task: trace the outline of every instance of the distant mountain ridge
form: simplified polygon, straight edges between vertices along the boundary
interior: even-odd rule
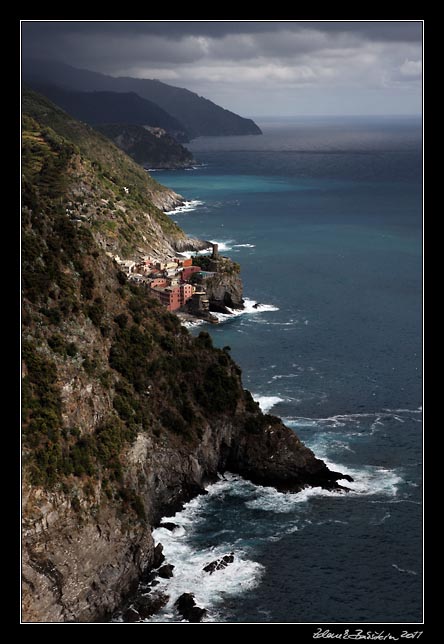
[[[106,91],[94,91],[90,92],[67,90],[55,85],[41,85],[37,83],[32,83],[34,89],[48,98],[75,118],[94,126],[99,124],[122,123],[129,125],[147,125],[164,129],[178,140],[184,142],[189,140],[189,135],[185,126],[156,104],[151,101],[142,98],[134,92],[125,93]]]
[[[238,115],[187,89],[171,86],[157,80],[139,79],[128,77],[114,77],[84,69],[78,69],[65,64],[56,62],[22,60],[22,80],[31,85],[55,85],[67,90],[86,92],[108,91],[122,93],[135,93],[140,97],[156,104],[174,118],[185,126],[190,137],[236,135],[257,135],[263,133],[253,120]]]

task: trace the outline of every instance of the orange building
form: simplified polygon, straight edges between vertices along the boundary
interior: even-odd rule
[[[184,281],[186,281],[191,278],[192,275],[197,272],[201,271],[201,267],[197,266],[188,266],[182,271],[181,276]]]
[[[174,260],[173,261],[177,263],[178,266],[187,267],[188,267],[192,266],[192,262],[193,262],[192,258],[174,258]]]
[[[167,279],[163,278],[155,278],[150,281],[150,287],[153,288],[163,288],[168,286],[168,282]]]
[[[181,306],[184,306],[187,301],[192,297],[194,291],[194,287],[190,284],[186,283],[180,285]]]
[[[179,286],[170,286],[163,288],[152,288],[151,291],[169,311],[174,311],[182,307],[192,297],[194,290],[193,286],[190,284],[182,284]]]

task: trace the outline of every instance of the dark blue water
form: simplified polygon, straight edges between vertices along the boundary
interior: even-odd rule
[[[175,579],[166,583],[173,598],[180,592],[191,591],[209,610],[208,620],[224,622],[417,622],[422,620],[422,423],[422,307],[422,241],[421,126],[416,120],[307,119],[293,122],[270,121],[262,125],[264,137],[200,138],[189,146],[202,166],[190,171],[157,172],[154,177],[190,200],[200,200],[193,210],[171,215],[189,235],[220,242],[224,253],[241,263],[245,297],[268,306],[242,314],[209,329],[217,346],[228,346],[243,371],[244,384],[267,411],[280,415],[317,454],[338,469],[355,477],[351,493],[340,495],[312,490],[290,496],[232,479],[213,485],[208,496],[193,500],[176,518],[181,527],[173,534],[161,529],[155,533],[177,570]],[[201,570],[204,564],[232,549],[236,554],[235,563],[210,577]],[[157,619],[177,620],[170,606]]]

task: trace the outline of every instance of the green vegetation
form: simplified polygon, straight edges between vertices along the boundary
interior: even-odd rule
[[[72,507],[81,514],[83,505],[74,491],[82,489],[91,502],[100,483],[103,495],[119,504],[124,512],[143,520],[144,510],[136,484],[129,484],[124,475],[125,453],[140,432],[146,432],[154,441],[193,449],[201,439],[203,428],[219,415],[233,414],[245,397],[239,378],[240,371],[229,355],[229,348],[215,349],[208,333],[203,331],[195,339],[145,288],[130,283],[105,254],[102,241],[98,243],[88,222],[71,216],[71,211],[85,208],[92,213],[103,196],[128,208],[154,210],[148,196],[149,177],[139,168],[132,174],[135,165],[109,143],[102,145],[102,138],[35,95],[25,92],[24,103],[30,114],[24,114],[22,247],[23,293],[23,460],[26,479],[33,485],[72,493]],[[71,185],[90,185],[97,184],[88,198],[67,196]],[[129,195],[114,196],[127,184],[131,186]]]
[[[194,266],[198,266],[203,270],[205,271],[210,270],[210,265],[211,257],[207,255],[198,255],[192,257],[192,263]]]
[[[168,189],[157,183],[143,168],[133,161],[107,138],[89,126],[72,118],[44,97],[24,87],[22,98],[23,117],[22,122],[22,151],[24,178],[32,185],[36,176],[49,195],[60,197],[67,185],[66,164],[75,155],[81,155],[84,163],[83,180],[90,184],[93,189],[101,191],[108,201],[108,208],[115,209],[114,203],[118,198],[120,204],[130,210],[134,219],[138,221],[139,226],[145,225],[144,213],[148,212],[168,235],[180,237],[184,235],[175,222],[152,204],[152,193],[163,193]],[[115,227],[106,214],[102,214],[98,204],[83,204],[83,198],[74,210],[92,217],[94,221],[94,227],[105,236],[115,237]],[[122,222],[119,233],[128,237],[132,251],[140,242],[137,231],[130,229],[128,223]],[[79,172],[71,167],[69,173]],[[128,195],[124,190],[124,186],[129,189]],[[32,209],[33,205],[29,202],[28,206]],[[147,237],[151,232],[147,230]]]
[[[229,258],[221,257],[219,261],[217,273],[236,274],[240,273],[240,265]],[[212,260],[211,256],[203,255],[192,256],[193,265],[198,266],[204,271],[210,271],[214,270],[212,264]]]

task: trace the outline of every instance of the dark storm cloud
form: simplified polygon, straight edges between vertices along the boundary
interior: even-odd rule
[[[397,104],[401,112],[420,104],[422,22],[375,22],[209,21],[53,22],[23,21],[22,26],[22,52],[25,57],[54,59],[77,66],[114,75],[124,75],[158,79],[189,88],[229,108],[248,114],[273,108],[294,105],[297,90],[298,105],[310,95],[306,109],[320,109],[319,105],[333,105],[336,94],[338,105],[350,98],[351,110],[364,110],[371,104],[372,109],[383,110],[385,97],[389,97],[390,111]]]
[[[33,33],[39,37],[50,37],[56,34],[101,34],[134,35],[155,34],[166,37],[180,37],[186,35],[208,36],[214,38],[219,38],[229,34],[252,34],[272,31],[312,29],[330,33],[351,32],[359,34],[363,37],[371,40],[408,41],[417,41],[421,39],[421,23],[413,21],[409,22],[391,21],[346,22],[342,21],[177,21],[112,21],[28,22],[23,24],[29,35]]]
[[[161,67],[173,63],[183,64],[195,62],[204,58],[224,60],[254,59],[262,56],[273,57],[287,57],[327,49],[336,49],[367,42],[418,42],[421,38],[421,24],[416,22],[370,22],[366,23],[346,22],[216,22],[141,22],[77,22],[31,22],[23,22],[23,54],[28,57],[51,58],[109,73],[120,72],[127,66],[138,67],[142,64],[157,64]]]

